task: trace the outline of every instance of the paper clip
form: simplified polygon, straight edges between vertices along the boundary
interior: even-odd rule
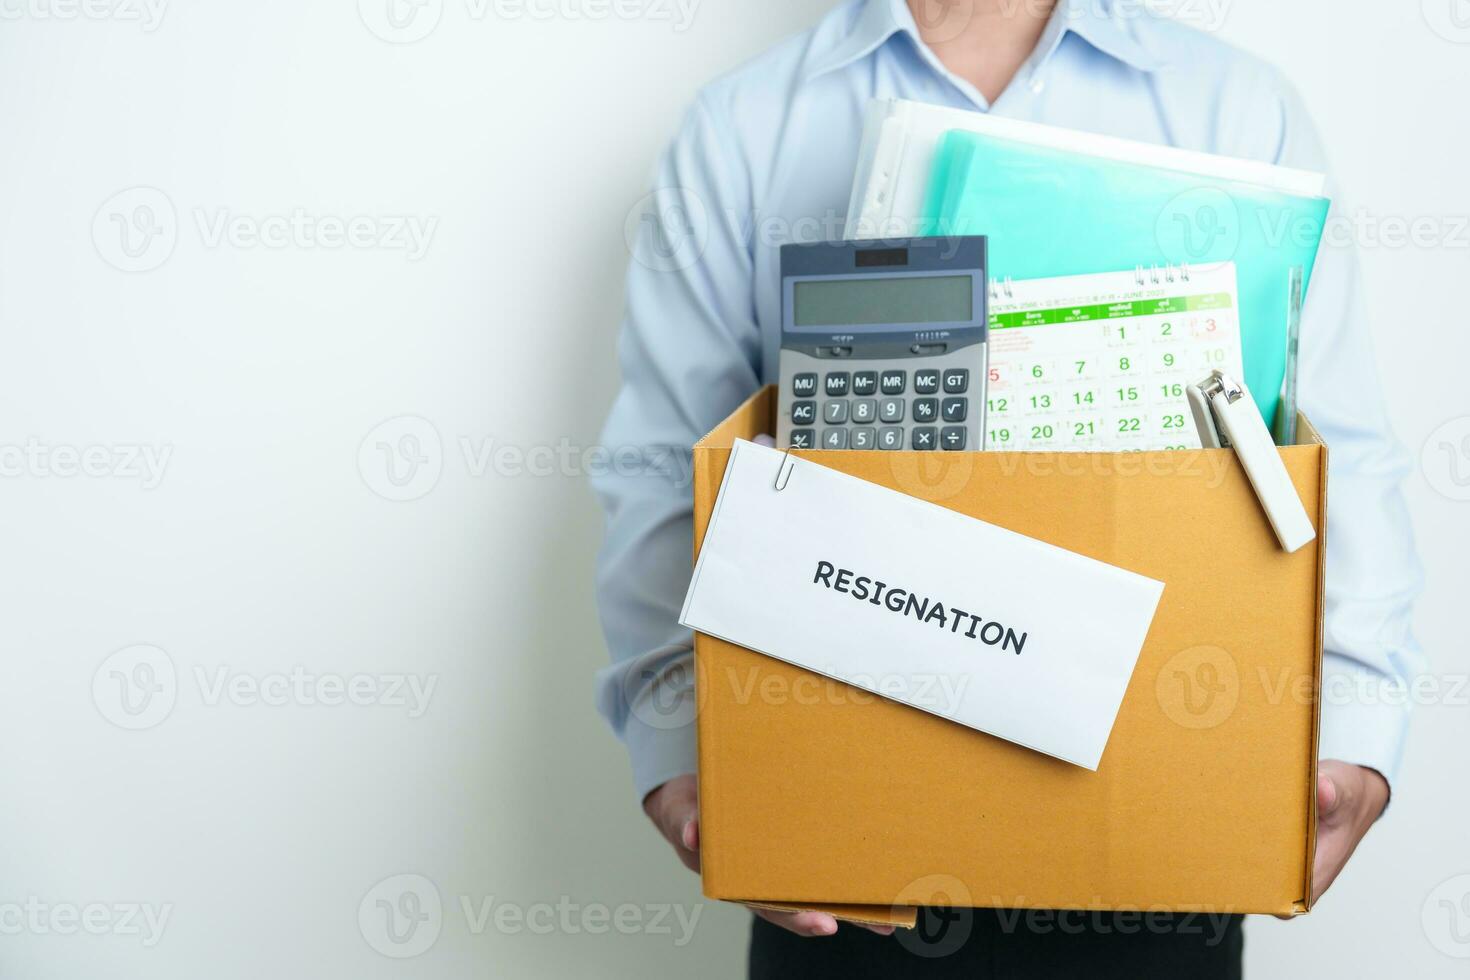
[[[791,473],[794,468],[794,460],[790,459],[791,450],[789,446],[782,458],[774,483],[774,490],[778,492],[784,490],[790,478]]]

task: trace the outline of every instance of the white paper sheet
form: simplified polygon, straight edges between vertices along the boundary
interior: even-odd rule
[[[680,618],[684,625],[1095,771],[1164,587],[1162,583],[983,522],[794,456],[783,490],[774,489],[784,453],[741,440],[734,447]]]

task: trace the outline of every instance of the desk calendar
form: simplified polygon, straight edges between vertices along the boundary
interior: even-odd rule
[[[1005,451],[1048,450],[1121,451],[1198,448],[1201,444],[1190,415],[1185,388],[1217,369],[1240,375],[1242,361],[1235,265],[1227,262],[1207,269],[1153,269],[996,283],[992,287],[985,449]]]

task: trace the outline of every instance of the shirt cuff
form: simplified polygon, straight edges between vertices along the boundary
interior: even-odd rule
[[[630,720],[623,735],[632,765],[634,785],[639,803],[653,790],[676,776],[697,772],[696,734],[693,724],[674,729],[664,729],[647,726],[635,717]]]
[[[694,685],[693,652],[686,643],[663,646],[640,656],[612,664],[598,673],[598,709],[625,744],[632,766],[634,785],[640,802],[649,792],[676,776],[697,772],[696,729],[697,702]]]
[[[1402,757],[1409,713],[1409,692],[1401,680],[1366,670],[1360,665],[1328,653],[1324,658],[1319,758],[1337,760],[1373,769],[1382,775],[1392,790]]]

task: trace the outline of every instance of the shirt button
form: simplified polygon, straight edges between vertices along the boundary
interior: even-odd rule
[[[1045,80],[1038,78],[1032,82],[1031,89],[1034,94],[1041,94],[1044,90],[1046,86]]]

